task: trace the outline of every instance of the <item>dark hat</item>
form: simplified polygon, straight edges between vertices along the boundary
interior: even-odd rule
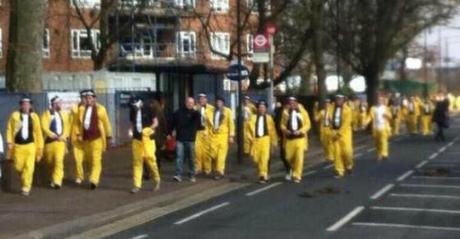
[[[345,98],[345,96],[341,94],[338,94],[334,97],[337,98]]]
[[[19,102],[20,104],[28,102],[32,104],[33,102],[31,98],[26,96],[23,96],[20,100]]]
[[[80,97],[82,97],[86,96],[87,90],[81,90],[80,93]]]
[[[288,101],[297,101],[297,98],[293,96],[289,96],[291,97],[288,97]]]
[[[216,99],[216,101],[221,101],[225,103],[225,99],[223,97],[219,96],[217,96]]]
[[[198,97],[206,97],[208,96],[204,93],[200,93],[199,95],[198,93]]]
[[[85,95],[88,96],[96,97],[95,91],[91,89],[90,89],[88,90],[87,90]]]
[[[262,105],[267,106],[267,102],[265,100],[261,100],[257,102],[257,107],[258,107]]]
[[[59,101],[63,101],[62,100],[59,96],[53,96],[55,97],[51,98],[50,102],[51,104],[55,103]]]

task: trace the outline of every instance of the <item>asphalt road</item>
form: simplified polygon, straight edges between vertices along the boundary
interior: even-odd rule
[[[283,181],[281,177],[266,185],[254,185],[219,197],[198,205],[171,214],[112,236],[111,238],[188,238],[204,239],[267,238],[273,239],[306,238],[343,238],[347,239],[362,238],[412,238],[416,239],[431,238],[460,238],[460,127],[453,127],[447,131],[447,141],[443,143],[435,143],[431,137],[413,136],[401,136],[393,139],[390,148],[390,158],[384,162],[377,162],[374,150],[371,146],[355,151],[356,166],[353,174],[341,179],[334,179],[332,169],[326,163],[304,172],[305,176],[301,184],[295,184]],[[452,125],[459,125],[460,121],[455,118]]]

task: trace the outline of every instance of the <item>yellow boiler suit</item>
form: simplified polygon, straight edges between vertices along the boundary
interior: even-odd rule
[[[268,179],[268,165],[270,157],[271,148],[270,144],[275,145],[277,144],[277,139],[275,125],[273,119],[270,115],[266,114],[260,119],[265,118],[263,134],[258,134],[258,121],[259,115],[254,114],[250,117],[247,130],[249,131],[247,135],[248,135],[249,141],[251,147],[250,154],[256,167],[259,178]]]
[[[320,133],[320,141],[322,145],[324,154],[326,159],[329,161],[333,162],[334,160],[334,153],[333,146],[331,143],[331,139],[332,133],[331,126],[330,107],[332,106],[328,105],[325,109],[319,111],[316,115],[315,120],[318,124]]]
[[[112,131],[108,116],[105,107],[99,104],[96,104],[95,107],[97,114],[98,119],[97,126],[101,136],[99,138],[92,140],[82,140],[82,144],[84,153],[84,161],[89,162],[90,173],[89,174],[89,179],[90,183],[97,185],[99,184],[101,171],[102,167],[102,155],[104,151],[105,153],[107,143],[105,138],[111,137]],[[77,137],[82,138],[84,131],[84,127],[85,107],[81,106],[79,109],[78,126],[76,129]],[[94,107],[93,112],[94,114]]]
[[[391,124],[390,124],[392,131],[392,135],[397,136],[400,134],[400,125],[402,114],[401,107],[399,106],[390,106],[391,110],[392,117],[391,120]]]
[[[423,103],[420,110],[421,112],[421,127],[422,135],[431,135],[432,133],[432,122],[433,110],[433,106],[432,104],[428,102],[429,103]]]
[[[212,113],[214,108],[212,105],[207,104],[201,116],[201,120],[202,124],[198,130],[196,135],[195,146],[195,165],[196,173],[204,172],[206,174],[211,174],[211,170],[210,145],[209,140],[210,130],[209,125],[206,117]],[[200,113],[200,109],[197,109]]]
[[[362,130],[366,127],[365,125],[365,121],[367,117],[368,113],[368,107],[366,103],[361,103],[359,106],[359,111],[358,118],[359,124],[359,129]]]
[[[285,143],[286,161],[290,164],[292,171],[292,180],[301,180],[302,176],[304,160],[306,146],[307,142],[307,134],[311,127],[310,119],[308,114],[303,107],[299,107],[299,110],[296,110],[297,114],[298,130],[292,129],[291,119],[293,113],[289,110],[285,110],[283,113],[280,124],[281,130],[285,135]],[[292,131],[298,131],[299,135],[291,135]]]
[[[7,125],[7,130],[6,135],[7,143],[13,145],[12,150],[8,151],[7,158],[9,160],[13,160],[13,165],[16,171],[20,174],[22,191],[25,192],[30,192],[32,187],[34,170],[36,161],[40,161],[43,151],[43,138],[40,123],[40,119],[36,113],[29,113],[29,126],[23,126],[21,113],[19,111],[15,111],[10,116]],[[26,140],[21,138],[21,131],[22,127],[29,127],[28,135],[30,137]]]
[[[409,102],[407,106],[404,109],[404,114],[406,121],[407,129],[410,134],[417,134],[418,132],[418,119],[420,115],[418,103],[414,102]],[[411,105],[412,103],[412,107]]]
[[[83,181],[85,177],[84,172],[84,166],[83,168],[84,162],[84,154],[83,145],[81,141],[79,141],[77,135],[78,127],[80,127],[78,118],[79,116],[79,112],[80,106],[76,106],[74,107],[73,107],[70,113],[69,122],[71,123],[71,127],[70,138],[72,146],[72,150],[75,164],[75,178],[78,180]]]
[[[249,134],[248,136],[249,131],[248,126],[249,128],[249,122],[251,115],[253,115],[256,111],[256,107],[251,103],[250,103],[244,106],[244,146],[243,146],[245,155],[246,154],[250,154],[250,145]]]
[[[388,144],[388,140],[391,135],[391,131],[390,120],[392,117],[391,113],[388,107],[383,106],[383,112],[378,112],[378,107],[374,106],[370,109],[370,113],[368,117],[367,122],[368,123],[372,122],[372,134],[377,153],[378,159],[380,160],[385,159],[389,156]],[[379,116],[379,113],[383,114]]]
[[[351,109],[345,104],[341,107],[334,106],[331,110],[332,124],[332,140],[334,147],[334,164],[336,173],[340,176],[344,176],[345,170],[352,170],[354,165],[353,156],[352,115]],[[339,112],[338,108],[342,108]]]
[[[42,115],[41,119],[42,127],[45,139],[44,155],[44,159],[51,174],[51,182],[56,185],[61,186],[63,181],[64,173],[64,159],[66,152],[66,142],[69,132],[70,127],[67,114],[63,112],[59,112],[62,124],[62,131],[60,135],[52,131],[51,126],[52,117],[51,112],[47,109]],[[60,138],[54,140],[51,138],[55,135]]]
[[[359,105],[360,106],[359,102],[353,101],[349,101],[349,103],[348,103],[352,111],[353,116],[352,123],[352,127],[355,132],[362,129],[361,128],[362,122],[360,122],[360,115],[361,113],[360,109]]]
[[[155,151],[155,141],[151,137],[154,133],[153,129],[149,127],[142,128],[141,139],[133,139],[132,142],[133,164],[133,183],[135,188],[141,188],[142,182],[143,166],[145,162],[153,177],[154,183],[159,184],[161,180],[160,177],[160,173],[156,162]]]
[[[224,107],[220,114],[220,119],[217,126],[214,122],[215,113],[217,110],[217,108],[211,111],[208,111],[207,120],[208,126],[210,130],[209,140],[206,144],[210,144],[210,159],[214,161],[210,163],[213,165],[213,171],[222,176],[225,174],[225,169],[226,159],[228,151],[229,141],[229,137],[233,137],[235,133],[235,129],[234,124],[232,117],[232,112],[230,108]]]

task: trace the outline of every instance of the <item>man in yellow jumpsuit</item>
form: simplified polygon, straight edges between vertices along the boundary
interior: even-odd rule
[[[428,98],[426,98],[421,105],[421,109],[420,110],[421,114],[420,118],[421,128],[422,135],[426,136],[432,134],[432,118],[434,110],[434,106],[433,105]]]
[[[345,172],[351,173],[353,169],[354,164],[353,159],[353,152],[352,119],[352,112],[350,108],[345,104],[345,97],[342,95],[337,95],[336,98],[334,108],[333,106],[331,110],[332,132],[331,140],[334,146],[334,162],[336,178],[342,178],[345,174]]]
[[[95,190],[99,184],[102,164],[102,155],[107,147],[107,142],[110,142],[112,137],[112,131],[108,116],[105,107],[97,103],[96,102],[96,95],[93,90],[88,90],[85,97],[86,99],[86,105],[79,108],[78,123],[79,126],[76,128],[78,140],[82,142],[84,153],[84,160],[89,161],[90,169],[89,178],[91,190]]]
[[[152,112],[144,109],[142,100],[138,98],[134,100],[130,113],[131,128],[133,137],[132,143],[133,163],[133,188],[130,193],[137,193],[140,191],[142,184],[142,178],[144,163],[149,169],[154,181],[154,191],[159,190],[161,181],[160,174],[156,161],[155,150],[155,143],[153,137],[154,131],[158,124],[158,120],[154,117]]]
[[[390,109],[385,105],[385,99],[382,95],[378,97],[376,106],[371,107],[368,117],[366,121],[367,124],[372,122],[372,134],[376,148],[378,160],[387,160],[389,153],[388,144],[388,140],[391,135],[391,126],[390,128],[391,113]]]
[[[78,140],[77,134],[77,130],[80,126],[78,118],[79,118],[79,109],[86,105],[86,95],[85,97],[87,91],[84,90],[80,92],[80,103],[72,108],[70,113],[69,120],[71,127],[70,138],[72,146],[72,150],[75,166],[75,183],[79,185],[82,183],[85,177],[84,176],[84,152],[82,142]]]
[[[267,182],[269,178],[268,175],[268,165],[270,157],[271,151],[271,143],[274,147],[277,143],[277,139],[275,126],[273,118],[267,113],[267,105],[265,101],[260,101],[257,106],[257,110],[256,114],[251,115],[248,125],[248,132],[249,141],[251,148],[251,152],[250,154],[256,167],[258,176],[259,178],[259,182],[263,184]]]
[[[368,113],[368,107],[367,103],[364,99],[360,99],[359,106],[358,123],[359,121],[358,126],[360,130],[364,130],[365,128],[365,121],[367,117]]]
[[[14,111],[10,116],[7,125],[6,136],[8,151],[6,159],[9,160],[13,160],[13,165],[16,171],[20,174],[21,180],[21,193],[24,197],[29,195],[32,187],[34,170],[36,160],[38,163],[41,159],[43,150],[43,139],[39,116],[32,111],[32,102],[30,98],[25,97],[20,100],[20,108],[18,111]]]
[[[216,104],[213,110],[208,112],[207,119],[207,123],[210,130],[209,140],[207,143],[211,147],[210,157],[212,161],[213,171],[215,173],[214,178],[215,180],[219,180],[223,178],[225,174],[225,169],[226,159],[228,151],[229,143],[233,143],[235,131],[233,118],[232,117],[232,110],[224,106],[224,99],[219,96],[216,100]]]
[[[324,105],[321,110],[319,110],[317,114],[315,116],[315,121],[317,122],[320,134],[320,141],[322,145],[324,154],[326,159],[331,162],[335,161],[334,160],[334,155],[333,146],[331,143],[331,119],[330,114],[331,110],[330,109],[332,106],[329,99],[327,99]]]
[[[418,133],[418,121],[420,114],[420,108],[415,97],[411,96],[408,101],[407,105],[404,109],[404,114],[406,122],[407,128],[409,134],[414,135]]]
[[[41,123],[45,139],[44,156],[45,163],[47,164],[51,178],[51,182],[50,186],[55,189],[59,189],[61,188],[64,175],[64,159],[67,149],[66,143],[69,134],[70,126],[67,114],[61,110],[62,108],[62,100],[57,95],[50,100],[50,108],[43,113],[41,117]]]
[[[289,100],[289,105],[288,110],[284,111],[282,117],[280,126],[283,133],[285,137],[285,149],[286,159],[289,163],[292,169],[291,174],[291,178],[294,183],[300,183],[302,178],[305,150],[307,142],[306,138],[307,134],[311,127],[310,119],[308,114],[304,108],[300,106],[296,98],[291,96],[288,100]]]
[[[245,155],[246,154],[250,154],[250,143],[248,134],[249,132],[248,128],[249,126],[249,120],[252,115],[256,113],[256,108],[252,102],[251,103],[251,99],[249,96],[245,96],[244,99],[243,105],[244,115],[244,147],[243,147]]]
[[[203,173],[206,175],[210,174],[212,168],[210,154],[210,149],[209,136],[211,129],[207,121],[208,121],[207,117],[213,113],[214,107],[207,103],[207,98],[206,94],[199,94],[198,101],[198,106],[196,109],[200,114],[200,124],[198,127],[195,143],[195,165],[196,175]]]
[[[398,100],[397,99],[393,99],[390,104],[390,108],[392,117],[390,123],[391,128],[393,137],[394,136],[398,136],[400,133],[400,125],[402,114],[402,110]]]

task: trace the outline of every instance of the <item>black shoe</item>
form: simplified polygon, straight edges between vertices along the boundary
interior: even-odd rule
[[[214,180],[218,181],[224,178],[224,176],[219,174],[218,174],[214,176]]]
[[[90,185],[90,189],[92,190],[96,190],[97,186],[96,184],[92,183]]]
[[[353,170],[351,169],[347,169],[346,172],[346,174],[351,175],[353,175]]]
[[[60,190],[61,189],[61,185],[57,185],[57,183],[53,188],[56,190]]]

